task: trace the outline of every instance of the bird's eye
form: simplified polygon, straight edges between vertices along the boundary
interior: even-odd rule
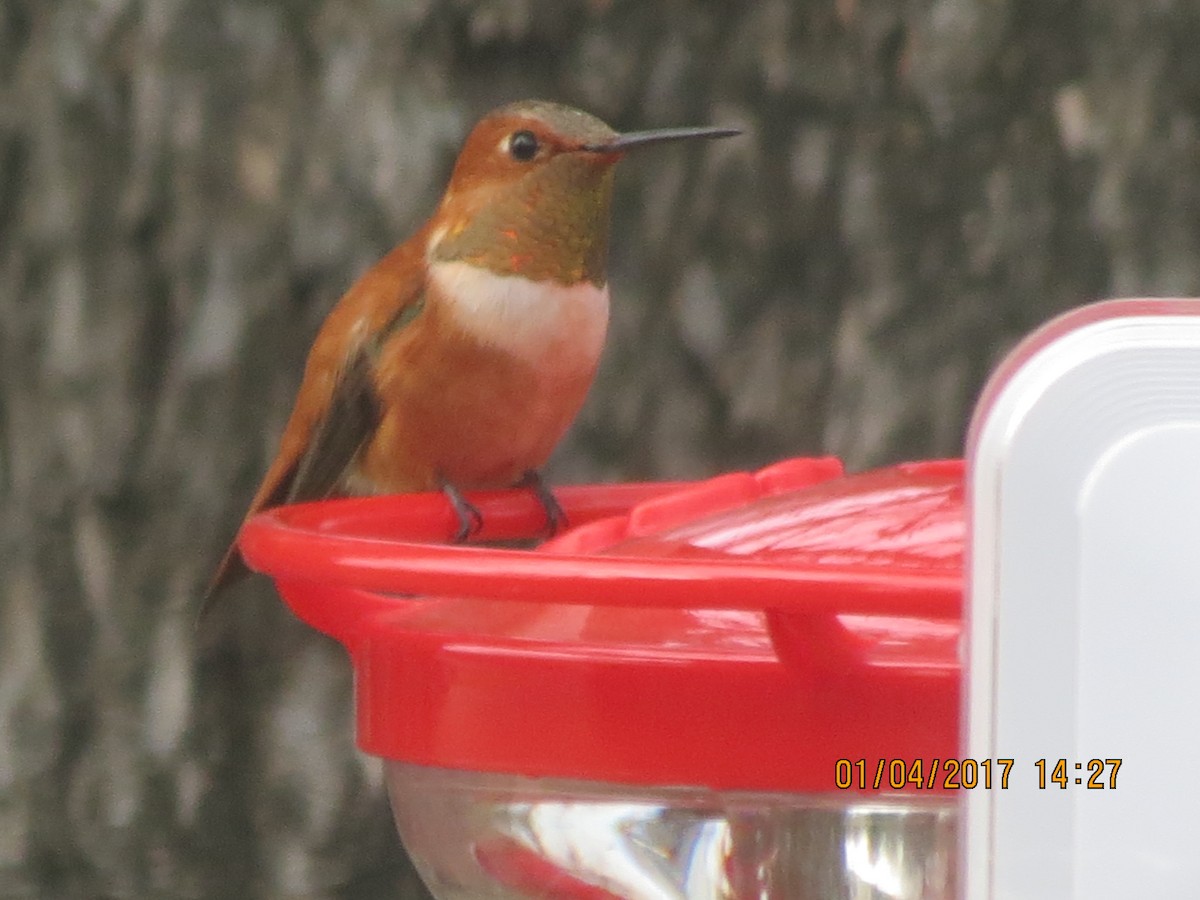
[[[537,138],[531,131],[522,130],[514,133],[509,137],[508,148],[509,154],[516,160],[524,162],[533,159],[539,149],[539,142]]]

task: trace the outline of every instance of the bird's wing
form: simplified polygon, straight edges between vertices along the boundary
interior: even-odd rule
[[[388,303],[386,317],[375,316],[361,320],[365,325],[349,327],[344,333],[362,335],[344,343],[338,350],[340,365],[322,362],[326,347],[315,346],[309,366],[316,374],[306,373],[299,400],[282,438],[280,451],[250,509],[249,515],[275,505],[324,499],[337,492],[360,450],[376,432],[382,416],[382,405],[376,389],[376,365],[382,344],[416,318],[424,308],[424,291],[419,288],[399,303]],[[335,371],[331,389],[304,391],[310,381],[319,382],[330,369]]]
[[[299,426],[289,422],[279,454],[269,469],[246,515],[247,520],[259,511],[286,503],[324,499],[335,493],[347,469],[378,426],[381,408],[372,379],[373,359],[366,347],[359,345],[339,373],[323,415],[303,429],[307,439],[297,441]],[[234,541],[230,545],[217,569],[204,600],[200,616],[205,614],[215,596],[249,572]]]
[[[354,459],[379,426],[381,407],[374,380],[376,356],[383,342],[413,321],[424,307],[424,283],[420,267],[406,264],[411,247],[424,245],[411,241],[397,248],[355,284],[329,315],[314,343],[296,402],[280,442],[280,448],[252,502],[245,518],[282,503],[323,499],[337,492]],[[208,589],[201,612],[202,617],[216,594],[248,572],[234,541],[227,550]]]
[[[325,413],[317,422],[301,456],[289,470],[275,492],[284,495],[274,502],[303,502],[327,498],[335,492],[356,456],[378,427],[383,411],[373,380],[374,354],[361,344],[352,351],[337,380]]]

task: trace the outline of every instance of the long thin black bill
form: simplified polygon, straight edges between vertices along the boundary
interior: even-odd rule
[[[606,142],[585,145],[580,149],[592,152],[621,152],[636,147],[665,142],[695,138],[724,138],[741,134],[741,130],[730,128],[698,127],[675,128],[623,133]]]

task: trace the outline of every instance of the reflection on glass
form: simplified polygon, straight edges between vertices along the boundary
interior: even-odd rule
[[[621,787],[443,770],[389,763],[389,787],[400,835],[438,900],[474,900],[478,898],[569,900],[882,900],[951,900],[955,887],[956,808],[952,798],[823,796]]]

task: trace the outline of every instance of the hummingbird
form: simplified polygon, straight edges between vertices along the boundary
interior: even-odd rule
[[[593,380],[605,340],[609,311],[606,266],[614,165],[631,149],[671,141],[734,136],[737,129],[694,127],[620,133],[584,111],[545,101],[523,101],[497,108],[477,123],[465,140],[438,208],[426,223],[360,277],[331,310],[315,338],[278,451],[250,504],[246,518],[275,505],[334,497],[443,490],[458,515],[460,542],[476,531],[482,522],[462,491],[523,486],[533,490],[545,509],[551,533],[566,523],[563,512],[537,474],[577,414]],[[248,570],[234,541],[217,569],[204,603]]]

